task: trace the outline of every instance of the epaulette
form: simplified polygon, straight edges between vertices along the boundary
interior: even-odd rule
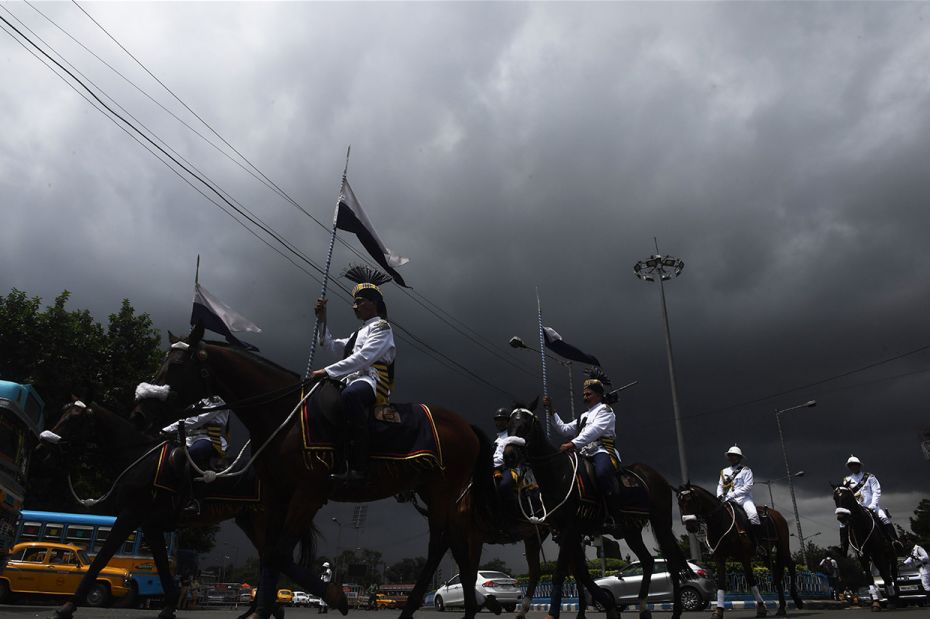
[[[388,330],[391,328],[389,322],[382,319],[372,325],[371,330],[374,331],[379,331]]]

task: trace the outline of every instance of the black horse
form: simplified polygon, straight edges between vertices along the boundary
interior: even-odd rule
[[[686,484],[678,489],[677,498],[682,520],[690,533],[696,533],[702,521],[707,527],[707,542],[715,560],[718,577],[718,604],[713,613],[714,619],[720,619],[725,611],[720,604],[725,590],[726,560],[731,557],[740,562],[747,581],[756,599],[758,617],[765,617],[767,612],[756,582],[752,567],[752,559],[756,552],[756,546],[745,531],[741,531],[738,525],[737,509],[733,504],[722,501],[705,489],[691,484]],[[761,508],[766,511],[767,517],[764,522],[763,539],[757,541],[760,547],[764,547],[766,556],[770,558],[772,546],[775,551],[775,561],[772,576],[779,600],[778,615],[787,615],[784,582],[784,570],[788,569],[791,595],[798,609],[804,607],[796,586],[796,568],[790,554],[788,525],[783,516],[773,508]]]
[[[165,595],[165,604],[159,615],[160,619],[173,619],[177,607],[179,591],[171,575],[165,541],[165,532],[185,527],[213,524],[233,518],[261,554],[264,544],[265,514],[258,502],[203,500],[200,515],[187,515],[183,513],[184,494],[158,488],[154,483],[159,465],[166,466],[162,452],[166,440],[142,433],[123,417],[96,404],[86,405],[76,400],[65,407],[63,414],[50,432],[44,432],[40,451],[60,460],[62,469],[81,459],[115,481],[105,500],[116,509],[117,518],[108,537],[70,599],[54,612],[57,619],[70,618],[95,584],[97,576],[131,533],[140,527],[151,550]],[[338,596],[331,592],[328,599],[338,605]]]
[[[643,577],[639,597],[640,617],[646,619],[652,614],[647,610],[647,597],[655,560],[642,540],[642,530],[648,519],[627,518],[622,514],[610,514],[615,526],[606,525],[606,506],[591,511],[583,505],[578,490],[577,477],[581,456],[570,452],[561,452],[547,440],[541,423],[531,409],[519,408],[512,412],[508,429],[508,434],[525,439],[525,446],[508,445],[504,453],[508,465],[527,464],[531,468],[541,491],[542,503],[548,508],[544,519],[556,532],[559,549],[558,561],[552,579],[552,592],[548,617],[558,617],[561,606],[561,588],[568,569],[573,565],[578,583],[588,589],[596,602],[606,609],[608,618],[620,616],[611,592],[596,586],[588,571],[582,545],[582,536],[608,534],[622,536],[643,565]],[[645,482],[649,497],[649,511],[648,520],[662,552],[668,562],[674,596],[673,619],[680,617],[682,610],[680,598],[680,575],[689,568],[672,530],[672,488],[662,476],[646,465],[634,464],[627,468]]]
[[[880,599],[870,565],[874,565],[884,581],[889,609],[898,604],[898,593],[894,584],[898,574],[897,559],[893,544],[884,534],[882,525],[877,515],[861,505],[849,487],[833,485],[833,498],[836,506],[835,515],[841,526],[841,548],[845,555],[851,546],[859,558],[863,572],[872,583],[870,590],[872,597],[872,611],[881,611]]]

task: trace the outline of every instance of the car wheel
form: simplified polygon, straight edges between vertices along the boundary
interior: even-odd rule
[[[103,607],[110,601],[110,591],[107,585],[100,583],[96,583],[87,594],[86,599],[87,604],[92,607]]]
[[[510,604],[507,604],[503,605],[503,609],[504,608],[506,612],[513,612],[516,610],[516,606],[518,606],[514,603]]]
[[[708,602],[704,599],[698,590],[692,587],[685,587],[680,590],[679,599],[684,610],[687,611],[700,611],[707,607]]]
[[[443,601],[441,596],[435,596],[434,603],[434,605],[437,611],[442,612],[445,610],[444,602]]]

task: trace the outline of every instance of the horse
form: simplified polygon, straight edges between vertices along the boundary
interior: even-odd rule
[[[342,419],[338,382],[327,379],[312,383],[252,352],[223,343],[203,341],[203,324],[197,324],[183,340],[171,336],[172,345],[153,382],[165,395],[139,400],[133,414],[141,425],[156,426],[188,416],[188,409],[204,398],[217,395],[227,402],[249,431],[252,441],[263,452],[252,461],[264,488],[263,502],[269,519],[267,538],[270,552],[260,578],[256,610],[250,619],[266,619],[271,608],[280,571],[305,586],[319,578],[312,570],[295,565],[291,557],[297,541],[311,529],[315,515],[327,500],[346,502],[367,502],[415,492],[429,508],[429,550],[423,574],[432,574],[449,548],[460,569],[465,599],[466,617],[473,617],[478,611],[474,590],[481,542],[454,506],[469,482],[480,453],[492,451],[487,437],[454,412],[437,406],[429,406],[442,456],[442,466],[427,467],[413,463],[372,461],[366,484],[354,486],[336,483],[331,478],[333,462],[306,453],[299,424],[291,422],[307,389],[309,409],[321,409],[328,419]],[[409,596],[400,617],[409,618],[420,605],[430,581],[422,576]]]
[[[151,549],[156,567],[165,595],[164,607],[158,615],[159,619],[173,619],[177,608],[179,592],[170,571],[164,533],[178,528],[210,525],[233,518],[260,553],[264,545],[264,514],[257,504],[238,501],[203,501],[200,515],[183,514],[183,496],[154,486],[163,444],[167,441],[140,432],[125,418],[97,404],[86,405],[77,400],[65,406],[62,415],[51,431],[43,432],[38,452],[61,462],[63,469],[83,456],[93,456],[95,468],[117,478],[104,500],[111,500],[119,511],[112,530],[69,600],[56,610],[53,616],[58,619],[70,618],[95,584],[97,576],[128,537],[140,526]],[[101,500],[88,500],[86,504],[95,504]],[[280,610],[276,609],[276,616],[283,616]]]
[[[880,599],[870,564],[875,566],[884,582],[889,609],[898,605],[898,594],[895,584],[898,573],[898,565],[893,543],[883,534],[882,525],[875,514],[860,504],[849,487],[842,485],[837,486],[833,484],[833,498],[836,506],[835,515],[841,526],[841,546],[844,556],[851,545],[859,558],[862,569],[871,581],[872,611],[881,611]]]
[[[698,486],[689,483],[677,488],[677,499],[683,523],[690,533],[697,533],[702,522],[707,525],[707,544],[716,563],[718,586],[718,598],[713,617],[719,619],[724,615],[723,602],[726,573],[726,559],[731,556],[741,563],[746,580],[751,587],[756,603],[756,617],[766,617],[767,610],[756,582],[751,563],[756,550],[754,542],[746,533],[739,530],[736,507],[730,502],[723,502],[710,492]],[[784,581],[784,569],[788,570],[791,596],[799,610],[804,607],[796,586],[796,569],[790,553],[788,524],[786,520],[776,509],[763,506],[760,511],[768,514],[763,520],[765,538],[757,541],[760,546],[764,544],[766,556],[770,558],[773,544],[775,551],[775,563],[772,572],[773,583],[778,594],[779,605],[777,615],[787,615]]]
[[[644,482],[649,494],[649,516],[641,519],[624,517],[620,514],[611,514],[615,526],[606,526],[604,520],[606,509],[602,506],[592,512],[583,508],[577,481],[581,456],[572,452],[562,452],[550,444],[536,415],[528,408],[517,408],[512,412],[508,428],[508,434],[524,439],[526,445],[509,444],[505,450],[505,461],[510,466],[523,463],[530,465],[540,488],[544,515],[536,520],[548,523],[557,535],[559,554],[553,578],[548,617],[558,618],[561,605],[561,589],[567,570],[574,565],[576,580],[591,592],[592,598],[606,610],[608,619],[619,617],[616,603],[610,592],[597,586],[589,574],[581,543],[583,535],[614,534],[624,538],[643,566],[643,576],[639,596],[640,618],[646,619],[652,616],[646,605],[654,561],[642,538],[642,530],[648,519],[661,550],[669,564],[674,598],[672,618],[678,619],[682,611],[680,596],[680,573],[689,569],[672,529],[672,488],[662,476],[645,464],[633,464],[627,468]]]

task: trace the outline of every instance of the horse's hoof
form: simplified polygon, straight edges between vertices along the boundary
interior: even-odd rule
[[[483,606],[496,615],[500,615],[503,609],[499,601],[492,595],[488,595],[485,599]]]
[[[720,607],[716,607],[712,613],[711,617],[713,618],[711,619],[722,619],[724,615],[724,609]]]
[[[763,605],[758,605],[756,611],[756,615],[754,615],[758,618],[762,618],[767,617],[768,613],[767,608]]]
[[[787,611],[786,606],[782,605],[777,608],[776,612],[776,616],[787,616]]]
[[[165,608],[157,615],[158,619],[175,619],[176,615],[175,614],[175,609],[171,608]]]
[[[620,619],[620,612],[618,607],[615,606],[605,610],[605,615],[606,619]]]
[[[871,611],[874,612],[880,612],[882,609],[879,601],[873,601],[871,605]]]
[[[324,593],[324,600],[328,606],[335,608],[344,616],[348,614],[348,602],[341,586],[338,586],[334,583],[329,583]]]
[[[49,619],[71,619],[76,609],[75,603],[71,602],[67,602],[53,612]]]
[[[647,609],[645,610],[640,611],[640,619],[650,619],[652,618],[652,614],[650,610]]]

